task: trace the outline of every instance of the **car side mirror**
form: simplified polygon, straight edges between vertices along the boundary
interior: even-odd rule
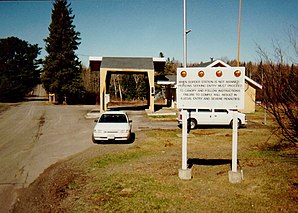
[[[132,123],[132,120],[129,120],[129,123]]]
[[[94,120],[94,121],[96,124],[98,120]]]

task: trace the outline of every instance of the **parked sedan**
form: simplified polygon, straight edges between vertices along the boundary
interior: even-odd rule
[[[95,144],[98,141],[104,141],[113,140],[126,141],[130,140],[131,136],[132,122],[133,121],[129,120],[128,116],[125,112],[119,111],[108,111],[101,114],[98,120],[95,120],[96,122],[92,136],[92,139]]]

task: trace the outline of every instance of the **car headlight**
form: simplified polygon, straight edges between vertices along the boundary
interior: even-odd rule
[[[128,133],[130,131],[128,130],[120,130],[119,133]]]
[[[105,131],[104,130],[94,129],[94,133],[105,133]]]

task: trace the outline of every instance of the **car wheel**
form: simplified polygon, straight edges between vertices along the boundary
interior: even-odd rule
[[[240,128],[241,124],[241,120],[239,118],[238,120],[238,124],[237,122],[238,128]]]
[[[242,120],[238,119],[237,127],[238,129],[241,125],[241,121]],[[230,125],[231,128],[233,128],[233,120],[231,120]]]
[[[190,126],[190,129],[195,129],[197,125],[197,121],[195,119],[191,118],[189,122]]]

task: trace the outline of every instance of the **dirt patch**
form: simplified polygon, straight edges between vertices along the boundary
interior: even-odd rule
[[[69,167],[65,164],[57,163],[48,168],[38,179],[31,184],[29,188],[25,188],[22,192],[17,201],[14,207],[13,212],[57,212],[61,211],[60,202],[68,196],[69,187],[72,182],[79,177],[83,177],[79,170],[75,170]]]

